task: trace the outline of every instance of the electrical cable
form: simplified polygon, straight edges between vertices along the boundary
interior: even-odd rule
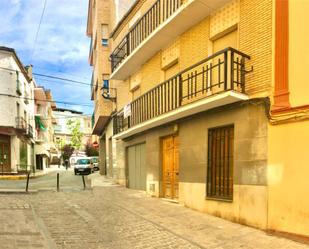
[[[32,74],[37,76],[54,79],[65,81],[66,81],[78,84],[86,85],[91,86],[91,84],[84,82],[70,79],[56,76],[43,74],[35,73]],[[0,69],[1,69],[13,72],[21,72],[21,71],[8,68],[2,67],[0,67]]]
[[[69,105],[86,106],[93,107],[93,105],[84,103],[80,103],[68,102],[52,100],[43,100],[37,99],[26,97],[19,96],[8,94],[0,93],[0,96],[10,97],[13,98],[29,100],[43,102],[55,103]]]
[[[30,62],[32,62],[33,57],[35,50],[37,42],[39,32],[43,18],[45,12],[47,1],[48,0],[44,0],[44,3],[41,15],[39,22],[39,23],[36,34],[34,42],[34,44],[30,58]]]

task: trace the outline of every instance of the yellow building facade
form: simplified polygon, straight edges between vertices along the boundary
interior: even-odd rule
[[[130,188],[142,190],[153,196],[173,199],[191,208],[244,224],[264,229],[279,230],[308,236],[307,223],[303,221],[297,226],[292,226],[305,214],[306,198],[302,199],[304,206],[292,217],[286,213],[287,203],[296,208],[292,200],[299,197],[284,198],[283,188],[289,188],[292,195],[304,196],[305,182],[294,185],[296,193],[288,186],[293,185],[305,173],[301,171],[292,179],[287,177],[293,169],[290,165],[295,157],[300,158],[298,166],[305,171],[306,160],[298,153],[306,149],[305,138],[309,131],[305,121],[288,124],[275,124],[281,110],[275,107],[277,90],[275,77],[277,45],[277,3],[286,1],[264,0],[232,0],[220,1],[206,0],[146,1],[135,1],[125,15],[111,29],[109,38],[111,67],[109,78],[110,85],[117,93],[116,99],[109,100],[115,110],[105,131],[105,150],[100,151],[107,162],[107,174],[117,182]],[[289,82],[296,80],[300,85],[290,86],[291,104],[306,105],[307,97],[299,94],[305,94],[305,74],[300,77],[298,63],[300,55],[291,49],[293,56],[289,56]],[[306,17],[297,14],[301,10],[302,0],[289,4],[291,26],[298,27],[299,33],[289,33],[291,47],[301,52],[307,40],[301,46],[296,42],[304,35],[298,25]],[[304,143],[292,148],[284,147],[288,141],[298,144],[298,135],[301,131]],[[292,134],[285,138],[280,134]],[[306,60],[301,67],[306,67]]]
[[[268,168],[268,194],[269,198],[268,203],[268,228],[294,234],[309,235],[309,203],[306,197],[306,192],[308,188],[308,181],[309,173],[308,168],[309,162],[306,154],[308,150],[309,128],[308,114],[309,110],[309,87],[307,83],[309,79],[308,74],[305,72],[309,65],[309,50],[307,45],[309,41],[308,32],[304,32],[303,25],[309,21],[307,14],[309,10],[309,2],[300,0],[290,1],[278,2],[273,8],[285,14],[277,17],[272,25],[277,28],[277,33],[274,33],[275,43],[277,47],[273,60],[274,65],[272,87],[273,91],[272,108],[269,125],[268,150],[269,157]],[[280,77],[284,75],[283,79]]]

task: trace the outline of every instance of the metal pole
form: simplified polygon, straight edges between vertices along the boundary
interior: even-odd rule
[[[86,189],[85,178],[84,180],[84,175],[82,175],[83,184],[84,188],[84,191]]]
[[[59,173],[57,173],[57,190],[59,193]]]
[[[29,181],[30,175],[30,171],[27,175],[26,189],[26,192],[28,192]]]

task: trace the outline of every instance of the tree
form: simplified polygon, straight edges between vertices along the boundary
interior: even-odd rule
[[[76,149],[78,150],[82,148],[82,140],[83,134],[81,131],[80,126],[81,128],[80,120],[73,120],[69,119],[67,122],[68,129],[69,129],[72,135],[71,141],[71,145]]]
[[[87,143],[85,147],[85,151],[87,156],[89,157],[94,156],[99,156],[99,152],[98,151],[91,143]]]
[[[74,151],[74,147],[70,146],[72,145],[67,144],[63,146],[62,149],[62,157],[64,161],[66,160],[70,160],[69,159],[73,153]]]

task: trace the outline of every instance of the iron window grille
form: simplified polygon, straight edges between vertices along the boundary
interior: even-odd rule
[[[208,155],[207,178],[207,198],[212,198],[226,200],[233,200],[233,179],[234,139],[234,128],[233,124],[228,126],[213,128],[208,130]]]

